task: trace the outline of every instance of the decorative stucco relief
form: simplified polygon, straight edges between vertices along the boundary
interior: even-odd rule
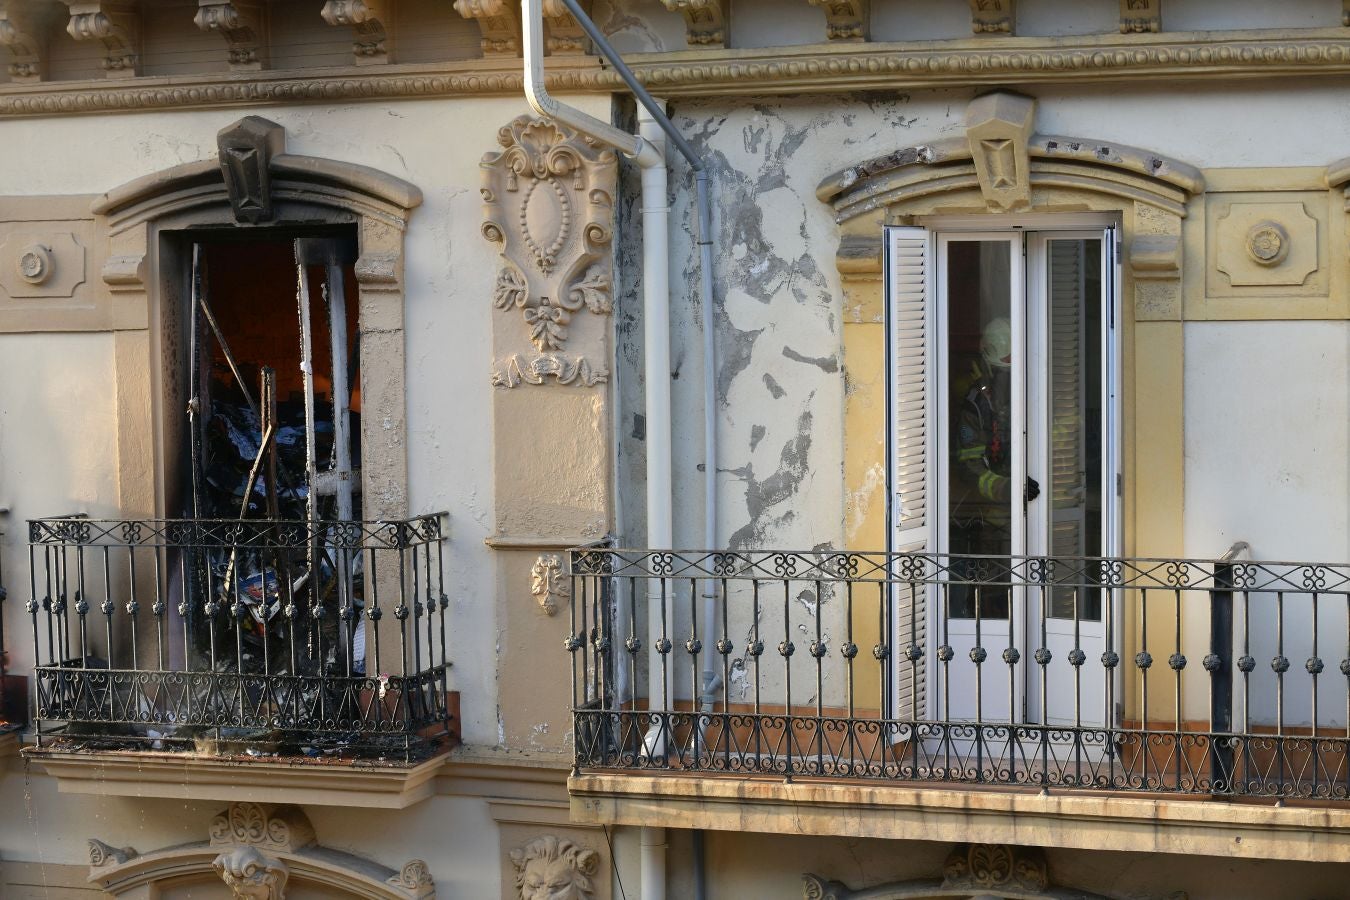
[[[596,893],[594,881],[598,869],[599,857],[596,852],[582,847],[569,840],[546,834],[511,852],[510,857],[515,873],[519,900],[594,900]]]
[[[519,57],[522,47],[520,4],[507,0],[455,0],[454,8],[464,18],[474,20],[478,25],[482,36],[480,44],[484,57]]]
[[[90,866],[95,868],[126,863],[140,854],[132,847],[116,848],[98,839],[88,839]]]
[[[1210,297],[1325,295],[1329,289],[1327,236],[1329,227],[1326,193],[1310,192],[1214,192],[1206,197],[1207,256],[1209,261],[1206,290]]]
[[[547,35],[546,48],[550,55],[574,55],[585,54],[587,47],[587,38],[579,23],[572,15],[561,0],[544,0],[543,11]],[[581,0],[583,11],[589,16],[591,12],[592,0]]]
[[[1009,34],[1013,32],[1015,17],[1015,0],[969,0],[972,16],[972,31],[976,34]]]
[[[604,342],[595,340],[600,333],[592,326],[581,355],[566,355],[578,315],[605,316],[613,310],[612,225],[617,166],[615,154],[553,123],[523,115],[499,131],[498,139],[504,150],[483,157],[484,238],[499,245],[502,263],[493,292],[493,305],[500,311],[519,315],[524,326],[520,352],[505,355],[497,364],[492,383],[508,387],[524,383],[541,384],[550,375],[560,383],[595,384],[606,377],[603,367],[593,367],[587,360],[587,352],[604,358]],[[524,354],[525,342],[533,347],[533,354]]]
[[[99,41],[103,45],[104,53],[101,63],[108,78],[132,77],[138,74],[139,57],[136,45],[136,10],[128,5],[101,0],[101,2],[66,2],[71,14],[65,31],[76,41]]]
[[[193,21],[199,29],[206,32],[216,32],[225,40],[228,50],[228,63],[231,71],[249,71],[261,69],[262,65],[259,55],[259,16],[262,10],[259,6],[233,0],[198,0],[198,10]]]
[[[1155,33],[1161,31],[1161,8],[1162,0],[1120,0],[1120,32],[1125,33]]]
[[[855,890],[840,882],[827,880],[812,874],[803,875],[803,900],[852,900],[865,897],[914,897],[939,896],[956,900],[991,900],[995,897],[1014,896],[1020,898],[1044,897],[1059,900],[1106,900],[1099,895],[1075,890],[1066,890],[1052,886],[1043,850],[1036,848],[999,844],[957,844],[943,865],[941,884],[930,878],[886,884]]]
[[[822,9],[826,17],[826,36],[829,41],[834,42],[866,41],[868,36],[870,0],[808,0],[811,4]]]
[[[9,52],[10,60],[7,68],[11,80],[18,83],[39,82],[45,77],[45,37],[46,23],[38,8],[25,0],[0,0],[0,44]]]
[[[232,804],[213,818],[208,829],[209,841],[177,845],[142,855],[131,848],[117,849],[101,841],[90,839],[90,881],[112,896],[144,896],[145,887],[214,872],[236,900],[285,900],[288,888],[302,884],[311,892],[342,884],[344,893],[379,900],[435,900],[435,886],[426,862],[412,859],[397,872],[356,856],[317,845],[312,825],[299,807],[240,802]]]
[[[531,594],[543,612],[549,616],[555,615],[559,609],[569,601],[571,594],[571,587],[565,572],[562,557],[554,552],[537,556],[531,570]]]
[[[327,0],[321,11],[322,18],[330,25],[350,28],[353,33],[352,50],[355,64],[359,66],[389,63],[390,57],[389,36],[390,10],[386,8],[385,0]]]
[[[30,232],[8,234],[0,239],[0,292],[14,298],[74,297],[75,289],[86,280],[86,249],[75,235],[69,232],[34,233]]]
[[[730,9],[729,0],[660,0],[667,10],[681,13],[686,23],[686,41],[691,48],[726,47]]]
[[[419,859],[414,859],[405,864],[397,875],[392,876],[386,880],[386,884],[405,892],[411,900],[434,900],[435,893],[434,882],[426,862]]]

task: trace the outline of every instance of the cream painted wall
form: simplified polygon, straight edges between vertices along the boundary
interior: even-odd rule
[[[184,162],[216,158],[215,133],[247,113],[266,117],[286,127],[289,152],[337,159],[374,167],[412,182],[424,191],[424,204],[414,211],[406,242],[406,341],[410,511],[449,510],[446,584],[450,599],[451,688],[461,691],[464,740],[475,744],[496,745],[499,733],[496,682],[493,552],[482,544],[492,528],[491,386],[490,333],[492,314],[491,291],[497,269],[495,254],[480,233],[479,158],[497,148],[496,129],[529,109],[521,98],[316,106],[0,121],[0,195],[98,194],[132,179]],[[114,514],[115,480],[110,338],[105,335],[0,335],[0,472],[5,478],[0,494],[14,508],[4,540],[6,580],[14,600],[6,605],[6,633],[19,662],[24,660],[27,559],[23,519],[75,511]],[[597,115],[608,117],[609,98],[590,96],[576,102]]]
[[[0,195],[101,193],[124,182],[180,163],[216,157],[215,132],[248,113],[270,118],[287,128],[288,151],[364,164],[406,179],[422,189],[426,200],[413,214],[406,244],[407,437],[411,512],[449,510],[446,587],[450,597],[450,687],[461,692],[462,733],[466,743],[495,746],[512,711],[497,702],[497,643],[504,623],[497,620],[494,552],[482,543],[493,528],[490,328],[494,311],[490,298],[497,267],[495,253],[480,234],[479,158],[497,147],[496,129],[528,110],[523,100],[503,98],[316,107],[282,107],[0,122]],[[11,599],[5,606],[7,642],[16,671],[32,664],[24,602],[28,597],[25,518],[71,512],[116,515],[115,415],[111,336],[106,334],[0,335],[0,504],[12,507],[3,538],[5,577]],[[208,821],[224,805],[58,795],[53,779],[17,768],[0,777],[0,801],[15,814],[0,818],[0,845],[6,858],[86,865],[89,836],[149,850],[206,837]],[[500,858],[497,832],[481,799],[436,797],[409,811],[362,811],[358,817],[337,808],[307,807],[321,842],[397,868],[413,856],[427,859],[443,896],[492,897],[500,894],[500,867],[477,863]],[[599,116],[608,116],[608,97],[578,97],[577,104]]]

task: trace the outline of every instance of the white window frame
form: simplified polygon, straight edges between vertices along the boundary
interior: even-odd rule
[[[1110,515],[1105,517],[1103,556],[1121,555],[1123,543],[1122,436],[1122,295],[1120,217],[1113,213],[1037,214],[916,217],[914,223],[928,232],[925,321],[928,399],[926,438],[927,553],[947,552],[948,540],[946,481],[947,462],[943,458],[942,426],[947,421],[949,399],[946,387],[945,307],[939,302],[943,282],[939,264],[939,241],[952,238],[1005,239],[1019,232],[1054,237],[1054,233],[1092,232],[1103,236],[1103,274],[1110,279],[1110,305],[1103,319],[1101,347],[1106,366],[1103,388],[1107,405],[1103,451],[1103,490],[1115,496]],[[897,325],[891,268],[890,236],[884,240],[886,340],[887,551],[895,552],[902,543],[897,525],[898,501],[895,479],[894,415]],[[925,656],[931,658],[940,642],[939,603],[926,602]],[[930,720],[938,715],[937,666],[926,665],[924,707]],[[1109,645],[1123,626],[1123,610],[1116,604],[1106,625]],[[891,645],[900,649],[909,643],[909,635],[899,633],[898,616],[891,617]],[[1026,307],[1013,323],[1015,346],[1025,343]],[[897,682],[907,674],[900,669],[904,654],[896,652],[890,677]],[[1025,257],[1012,271],[1025,285],[1028,275]],[[1025,460],[1020,477],[1013,472],[1014,484],[1025,485]],[[891,717],[901,714],[893,688]],[[1120,671],[1116,672],[1118,698],[1121,694]],[[1025,708],[1025,690],[1020,705]]]

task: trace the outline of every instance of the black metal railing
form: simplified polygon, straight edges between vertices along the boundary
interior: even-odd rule
[[[1347,799],[1350,787],[1350,566],[1222,560],[1024,558],[834,552],[675,552],[589,548],[572,551],[571,652],[576,770],[661,770],[1218,795]]]
[[[441,513],[401,521],[356,521],[96,520],[75,516],[29,522],[31,620],[37,740],[171,749],[185,746],[222,752],[379,755],[411,757],[434,750],[448,733],[446,626]]]

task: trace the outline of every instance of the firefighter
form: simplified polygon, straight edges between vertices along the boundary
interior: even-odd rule
[[[1008,521],[1007,507],[1011,491],[1011,327],[1008,319],[1000,317],[993,320],[983,329],[979,356],[971,361],[969,374],[955,383],[953,410],[955,414],[955,461],[966,487],[966,497],[956,497],[954,506],[967,506],[987,519],[993,516],[1004,523]]]
[[[963,577],[965,554],[1002,556],[1011,552],[1011,466],[1012,462],[1011,393],[1012,343],[1011,326],[1008,318],[994,318],[984,327],[978,356],[970,362],[969,371],[964,378],[954,379],[951,405],[953,449],[950,546],[954,576]],[[1008,607],[1007,588],[986,585],[980,592],[982,615],[1006,618]],[[950,595],[951,615],[962,618],[974,616],[975,590],[970,586],[955,586]]]

